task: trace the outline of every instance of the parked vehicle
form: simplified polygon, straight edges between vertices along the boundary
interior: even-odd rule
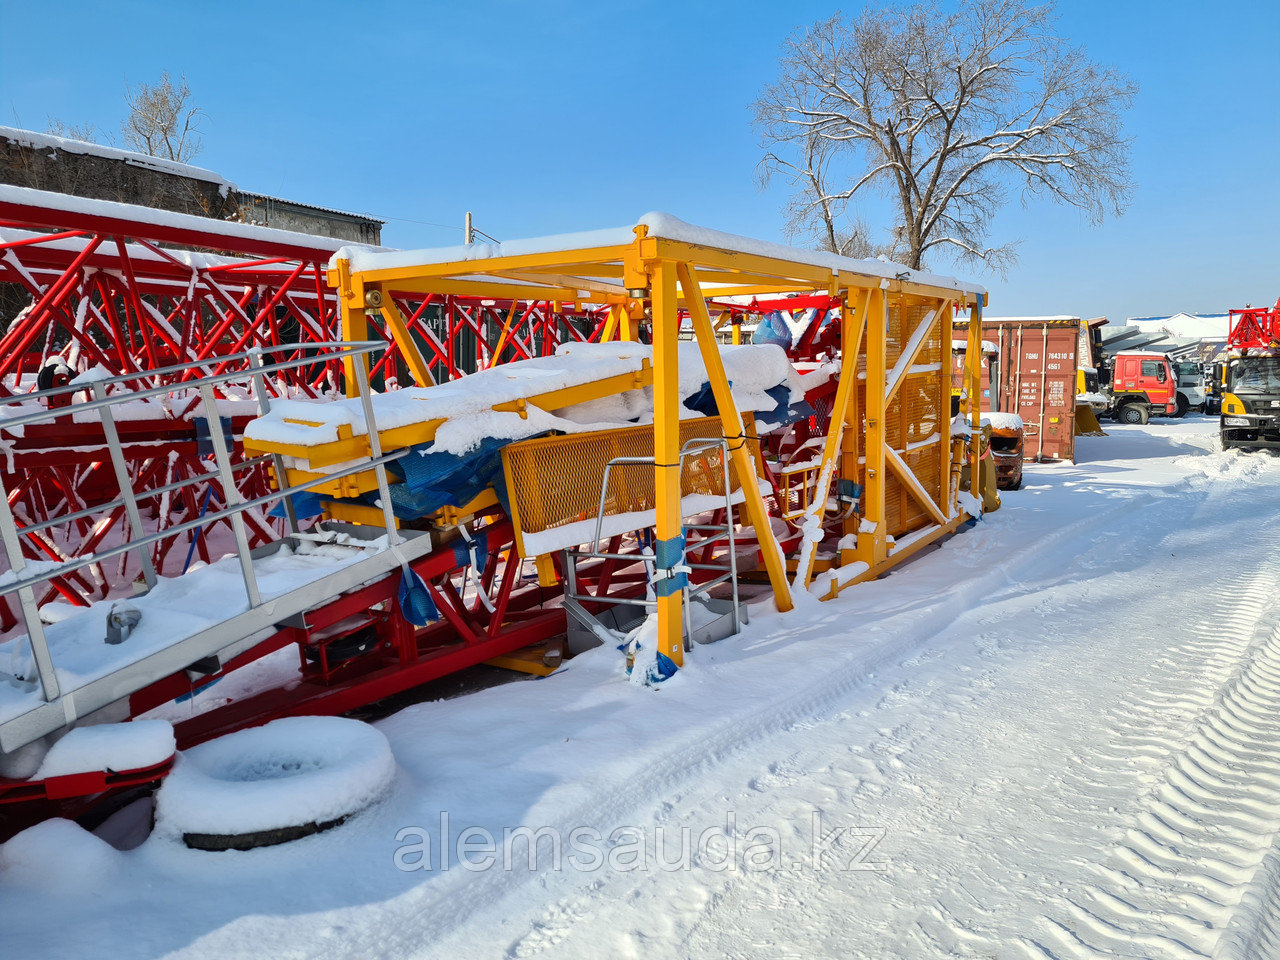
[[[990,427],[989,450],[995,464],[997,489],[1017,491],[1022,486],[1024,451],[1024,424],[1020,415],[1008,413],[990,413],[983,415],[982,422]]]
[[[1120,422],[1131,424],[1145,424],[1153,414],[1178,415],[1177,383],[1174,371],[1168,357],[1160,353],[1145,351],[1122,351],[1104,360],[1100,369],[1103,392],[1108,398],[1107,414]]]
[[[1203,373],[1199,364],[1192,361],[1171,362],[1176,378],[1176,399],[1177,408],[1173,416],[1181,418],[1192,410],[1203,413],[1206,397],[1203,381]]]
[[[1220,398],[1220,435],[1224,449],[1239,448],[1251,449],[1280,448],[1280,298],[1273,309],[1249,308],[1230,311],[1232,326],[1228,342],[1228,360],[1215,365],[1214,387]]]

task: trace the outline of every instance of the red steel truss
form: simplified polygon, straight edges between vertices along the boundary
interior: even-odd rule
[[[336,301],[327,283],[326,265],[341,241],[10,187],[0,187],[0,298],[13,315],[0,338],[0,397],[13,401],[40,388],[64,385],[79,375],[140,373],[176,364],[201,363],[179,375],[167,402],[141,401],[118,426],[136,490],[147,490],[205,472],[194,417],[200,395],[181,383],[235,369],[223,357],[254,348],[339,339]],[[29,428],[21,437],[0,436],[1,465],[12,509],[27,530],[23,546],[31,560],[61,560],[88,554],[122,536],[128,522],[122,505],[94,514],[92,507],[119,499],[120,488],[107,457],[102,423],[83,422],[70,412],[53,425]],[[497,363],[552,353],[564,341],[599,338],[605,318],[558,303],[473,300],[449,296],[392,294],[437,382]],[[124,562],[56,582],[41,603],[58,598],[80,606],[130,584],[139,571]],[[192,519],[224,498],[221,490],[144,499],[145,522],[160,530]],[[342,390],[340,363],[303,364],[267,385],[278,395],[334,396]],[[373,373],[374,383],[386,389],[411,382],[398,348],[375,314],[370,316],[370,335],[389,342]],[[180,572],[190,549],[207,562],[209,529],[192,542],[188,533],[155,544],[152,560],[158,571]],[[235,440],[252,409],[244,395],[225,390]],[[246,516],[254,543],[277,538],[280,525],[262,514]],[[269,479],[263,466],[244,479],[247,496],[265,493]],[[0,608],[0,629],[13,626],[8,608]],[[299,356],[280,351],[274,361]]]

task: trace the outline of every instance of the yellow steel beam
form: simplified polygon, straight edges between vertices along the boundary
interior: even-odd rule
[[[858,382],[858,366],[856,354],[843,356],[834,404],[832,408],[821,459],[821,467],[813,498],[807,511],[806,525],[811,521],[819,524],[826,507],[837,460],[841,453],[847,414]],[[793,585],[798,589],[807,590],[812,577],[817,546],[816,542],[802,547]],[[858,298],[855,323],[860,331],[866,322],[868,299],[865,294]]]
[[[476,273],[479,265],[483,264],[483,273],[548,268],[563,272],[590,274],[596,265],[622,262],[634,249],[634,242],[623,245],[496,257],[487,259],[461,260],[370,269],[360,272],[366,282],[377,282],[399,289],[399,282],[421,278],[442,278]]]
[[[951,477],[953,462],[953,454],[951,442],[951,419],[950,404],[953,361],[951,348],[955,307],[954,301],[949,301],[943,311],[940,322],[942,370],[940,399],[941,407],[939,421],[941,438],[940,471],[941,506],[949,517],[954,511],[954,501],[951,489]]]
[[[937,523],[942,524],[947,522],[947,516],[929,496],[927,491],[899,454],[899,453],[887,445],[884,449],[887,465],[898,477],[912,497],[924,508]]]
[[[368,326],[364,306],[364,285],[362,280],[351,273],[349,260],[344,258],[336,261],[335,276],[328,281],[338,289],[341,339],[346,342],[368,341]],[[357,357],[348,355],[342,359],[347,397],[354,397],[359,393],[354,363],[363,363],[367,374],[369,367],[367,353]]]
[[[660,260],[653,264],[650,287],[653,319],[655,499],[656,513],[655,537],[661,542],[673,542],[682,535],[683,518],[682,513],[680,455],[681,446],[678,353],[679,318],[676,295],[676,273],[672,264]],[[658,624],[657,649],[679,666],[683,664],[682,591],[675,591],[655,598]]]
[[[542,286],[531,284],[521,284],[496,278],[484,279],[490,275],[471,274],[463,277],[453,278],[441,278],[427,277],[407,279],[385,284],[385,288],[403,294],[433,294],[501,300],[548,301],[571,301],[577,299],[578,289],[555,286]]]
[[[879,563],[868,567],[845,580],[836,578],[831,581],[831,587],[823,599],[832,599],[845,589],[856,584],[873,580],[945,536],[955,531],[965,517],[962,515],[949,519],[945,524],[932,527],[928,531],[913,537],[909,542],[895,548],[892,554]]]
[[[741,485],[748,519],[754,528],[773,588],[777,608],[784,612],[793,607],[783,554],[773,532],[769,516],[759,491],[755,462],[747,445],[741,416],[735,405],[704,299],[691,269],[687,263],[679,262],[675,268],[688,304],[696,341],[699,346],[713,394],[722,419],[723,432]]]
[[[834,275],[830,268],[730,250],[725,250],[663,238],[649,238],[641,241],[643,251],[645,243],[653,243],[653,255],[679,262],[692,262],[713,271],[717,269],[733,273],[750,275],[772,285],[789,287],[793,289],[828,289]]]
[[[527,282],[546,284],[552,287],[587,292],[604,296],[626,297],[626,289],[620,285],[607,283],[597,279],[536,271],[505,270],[501,271],[486,271],[487,275]]]
[[[864,348],[867,320],[872,298],[872,290],[846,291],[842,312],[841,341],[841,366],[851,367],[855,378]],[[860,446],[861,412],[857,409],[855,388],[843,413],[845,424],[841,453],[842,475],[849,478],[858,476]],[[856,514],[845,519],[842,534],[858,536],[860,517]],[[841,565],[857,562],[856,549],[841,550]],[[856,304],[851,313],[851,300],[856,298]],[[832,416],[842,412],[833,408]]]
[[[887,303],[883,289],[877,288],[871,292],[867,309],[866,342],[867,369],[865,396],[865,449],[863,516],[873,526],[871,530],[859,533],[856,550],[857,560],[875,568],[887,557],[887,532],[885,485],[885,396]]]
[[[966,360],[968,372],[966,388],[968,405],[966,411],[969,417],[971,434],[969,441],[970,480],[970,492],[982,502],[983,496],[980,465],[981,445],[981,396],[982,326],[981,321],[982,303],[975,303],[970,312],[970,322]]]
[[[382,314],[395,339],[415,381],[420,386],[435,386],[435,381],[430,373],[429,369],[409,331],[405,319],[389,294],[384,293],[381,305],[378,309]]]
[[[642,359],[642,368],[634,373],[625,373],[544,393],[533,397],[495,404],[491,409],[501,412],[516,412],[523,416],[529,405],[551,411],[650,386],[653,382],[653,369],[648,359]]]

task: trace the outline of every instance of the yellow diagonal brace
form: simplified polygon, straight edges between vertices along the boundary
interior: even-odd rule
[[[840,375],[822,455],[819,476],[814,494],[807,511],[806,522],[813,517],[820,523],[826,506],[837,459],[840,455],[848,408],[858,382],[858,365],[856,353],[842,356]],[[817,544],[804,544],[802,548],[793,583],[797,589],[808,589],[812,576]],[[858,304],[853,318],[858,330],[855,344],[861,341],[862,328],[865,324],[870,296],[869,291],[862,291],[858,296]],[[847,313],[841,322],[850,320]]]
[[[774,592],[775,603],[779,611],[789,611],[793,605],[782,552],[773,532],[769,517],[759,490],[755,463],[747,445],[741,416],[734,403],[704,298],[688,264],[678,261],[676,269],[707,374],[721,418],[723,430],[744,496],[744,503],[749,521],[755,530]]]
[[[923,318],[909,340],[889,376],[889,382],[886,388],[886,406],[891,404],[899,388],[904,381],[910,368],[921,351],[927,339],[928,331],[938,322],[940,317],[950,305],[950,301],[946,301]],[[944,356],[949,345],[943,344]],[[948,369],[943,363],[943,373]]]
[[[389,294],[384,293],[382,305],[379,309],[388,325],[413,378],[418,386],[434,386],[435,382],[424,359],[410,333],[405,319]]]
[[[937,504],[933,502],[928,493],[919,480],[893,448],[885,446],[885,463],[899,478],[907,490],[914,498],[930,515],[938,524],[945,524],[948,519]],[[946,456],[948,452],[944,450],[942,455]]]

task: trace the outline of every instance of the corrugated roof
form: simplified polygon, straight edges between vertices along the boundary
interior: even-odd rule
[[[277,197],[249,192],[241,191],[241,197],[248,200],[262,200],[334,214],[354,219],[385,225],[385,221],[362,213],[358,213]]]

